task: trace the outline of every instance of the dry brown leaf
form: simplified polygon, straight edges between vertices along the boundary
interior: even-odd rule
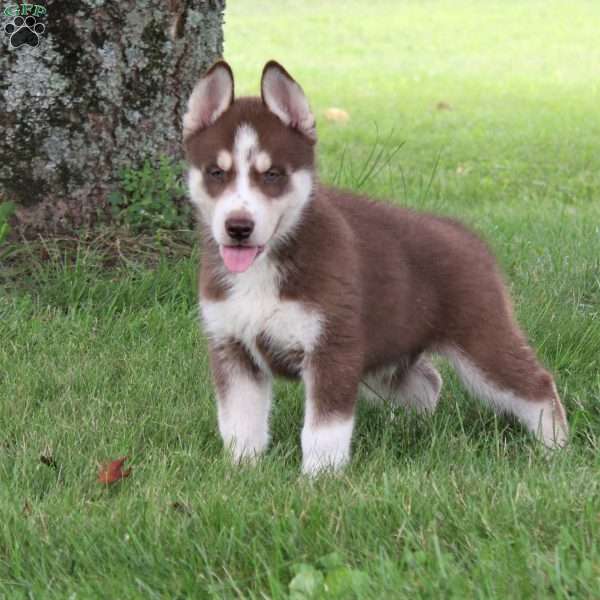
[[[349,121],[350,117],[349,113],[343,109],[335,107],[331,107],[326,110],[324,114],[326,120],[343,124],[347,123]]]
[[[100,467],[98,475],[98,482],[105,485],[109,485],[129,476],[131,473],[131,469],[123,470],[123,465],[127,459],[127,457],[122,457]]]
[[[58,466],[54,458],[49,451],[44,451],[44,453],[40,455],[40,462],[49,467],[50,467],[57,470]]]

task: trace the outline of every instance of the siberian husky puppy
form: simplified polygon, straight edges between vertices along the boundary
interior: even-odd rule
[[[496,411],[514,415],[549,448],[566,444],[568,423],[551,375],[541,366],[515,320],[510,300],[497,264],[484,243],[468,229],[451,219],[418,213],[319,184],[315,165],[316,124],[303,90],[280,64],[271,61],[263,68],[260,97],[234,98],[234,78],[228,63],[218,62],[199,80],[190,97],[184,120],[184,144],[189,167],[189,192],[203,230],[200,302],[216,390],[220,434],[235,460],[257,457],[268,446],[273,377],[280,376],[302,379],[305,390],[305,416],[301,437],[304,473],[341,468],[349,459],[359,388],[414,410],[432,412],[437,404],[443,380],[430,360],[432,352],[448,358],[467,387]]]

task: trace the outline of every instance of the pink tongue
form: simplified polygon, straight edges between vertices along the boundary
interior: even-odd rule
[[[221,246],[220,249],[221,255],[228,270],[234,273],[240,273],[246,271],[253,262],[258,253],[259,248],[256,246]]]

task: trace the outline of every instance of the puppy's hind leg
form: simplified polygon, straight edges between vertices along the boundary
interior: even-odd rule
[[[413,410],[420,413],[429,414],[435,412],[443,382],[441,376],[428,357],[422,355],[413,364],[399,364],[393,367],[380,370],[366,377],[361,388],[361,395],[370,400],[388,400],[394,405],[403,407],[408,410]]]
[[[422,413],[433,413],[437,406],[443,382],[441,376],[430,360],[422,355],[416,362],[407,372],[404,377],[399,383],[397,389],[397,402],[406,408]]]
[[[496,412],[512,414],[532,433],[549,448],[561,448],[567,443],[568,429],[564,408],[557,393],[553,378],[539,363],[534,353],[518,330],[508,331],[502,328],[504,335],[499,336],[496,329],[494,337],[486,338],[494,340],[495,344],[485,343],[485,333],[477,339],[444,352],[456,369],[463,383],[477,396],[488,403]]]

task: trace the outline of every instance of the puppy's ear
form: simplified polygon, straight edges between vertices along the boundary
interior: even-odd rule
[[[312,142],[316,142],[315,120],[303,91],[300,86],[279,63],[270,60],[265,66],[262,73],[261,88],[262,100],[271,111],[285,124],[301,132]]]
[[[225,61],[219,61],[213,65],[203,77],[196,84],[188,101],[187,111],[183,118],[183,134],[184,140],[194,133],[214,123],[218,117],[226,111],[232,103],[234,98],[234,83],[232,70]]]

